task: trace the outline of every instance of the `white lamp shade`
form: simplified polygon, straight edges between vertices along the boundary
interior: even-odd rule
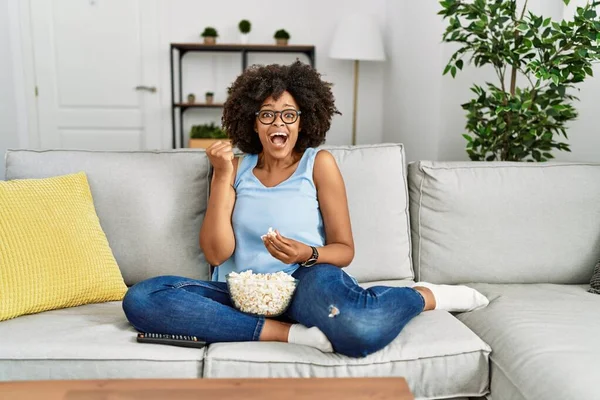
[[[382,61],[386,59],[381,33],[376,20],[373,16],[368,15],[352,14],[340,20],[336,28],[330,48],[329,57],[336,59],[342,59],[372,61]]]

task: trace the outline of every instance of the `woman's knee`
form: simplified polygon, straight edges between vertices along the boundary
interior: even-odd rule
[[[132,323],[139,318],[139,314],[143,311],[146,305],[148,294],[146,288],[139,283],[129,288],[124,297],[122,303],[122,307],[126,317]]]
[[[156,277],[150,278],[135,284],[128,289],[122,301],[122,307],[128,320],[135,324],[134,321],[142,319],[147,312],[151,310],[153,306],[151,302],[151,294],[166,287],[166,285],[181,278],[174,276],[158,276]]]
[[[353,312],[349,310],[339,310],[339,314],[332,318],[330,331],[327,336],[336,352],[352,357],[363,357],[380,350],[389,344],[398,334],[399,330],[392,329],[383,321],[378,321],[369,317],[368,313],[362,312]]]

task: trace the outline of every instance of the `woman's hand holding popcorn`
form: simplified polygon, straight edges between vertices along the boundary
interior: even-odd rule
[[[286,264],[292,264],[304,262],[312,255],[312,249],[308,245],[289,238],[284,237],[276,230],[269,228],[269,232],[261,237],[267,249],[272,256]]]

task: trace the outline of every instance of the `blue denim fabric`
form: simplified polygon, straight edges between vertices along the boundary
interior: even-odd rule
[[[336,352],[353,357],[362,357],[382,349],[394,339],[411,319],[423,311],[425,303],[420,293],[411,288],[379,286],[363,289],[343,270],[333,265],[319,264],[314,267],[297,269],[293,275],[299,282],[289,309],[280,320],[300,323],[308,327],[316,326],[327,336]],[[129,289],[123,301],[123,309],[128,320],[139,331],[145,332],[193,335],[209,343],[222,342],[255,341],[259,339],[266,318],[249,315],[234,309],[229,296],[226,283],[202,281],[174,276],[160,276],[137,283]]]

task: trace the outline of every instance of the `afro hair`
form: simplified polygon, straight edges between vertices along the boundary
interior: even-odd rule
[[[273,64],[264,66],[260,65],[251,66],[240,75],[228,89],[228,97],[224,105],[224,110],[222,118],[222,125],[231,140],[232,144],[246,154],[259,154],[262,150],[262,145],[259,138],[254,130],[255,114],[260,108],[263,102],[271,96],[276,100],[286,91],[292,95],[302,112],[300,122],[302,129],[294,149],[301,154],[309,147],[316,147],[324,143],[326,134],[330,127],[333,114],[341,114],[335,106],[334,97],[331,90],[331,84],[322,80],[320,74],[312,67],[297,60],[290,65]]]

